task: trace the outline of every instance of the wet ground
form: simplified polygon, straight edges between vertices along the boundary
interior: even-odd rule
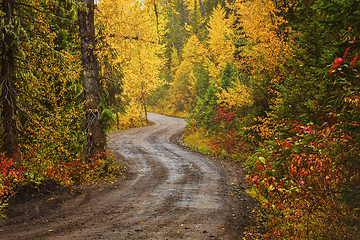
[[[9,219],[0,223],[0,239],[243,239],[245,230],[251,226],[254,217],[252,211],[255,205],[254,201],[243,191],[248,187],[245,181],[245,172],[239,164],[209,157],[191,150],[182,145],[179,139],[186,123],[183,119],[168,117],[156,114],[149,114],[149,119],[156,124],[149,127],[133,129],[111,133],[108,142],[109,146],[122,163],[126,166],[125,179],[119,178],[110,183],[64,188],[59,187],[50,190],[41,197],[12,203],[9,208]]]

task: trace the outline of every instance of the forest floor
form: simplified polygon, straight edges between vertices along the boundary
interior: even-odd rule
[[[149,119],[155,123],[151,126],[116,132],[109,134],[109,146],[125,167],[125,178],[119,178],[109,182],[71,187],[63,187],[50,182],[41,186],[34,192],[30,188],[24,189],[10,201],[8,209],[8,219],[0,221],[0,239],[191,239],[253,239],[254,235],[249,228],[253,225],[255,218],[254,209],[257,203],[244,192],[249,187],[245,180],[245,171],[240,164],[210,157],[190,150],[179,140],[186,123],[183,119],[168,117],[156,114],[149,114]]]

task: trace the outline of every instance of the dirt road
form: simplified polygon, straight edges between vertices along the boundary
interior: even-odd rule
[[[119,179],[110,184],[92,185],[75,189],[60,189],[42,199],[36,199],[26,203],[15,204],[10,210],[9,219],[0,225],[0,239],[242,239],[244,229],[251,223],[253,202],[244,192],[244,172],[240,166],[221,160],[213,159],[180,146],[176,142],[185,126],[185,120],[154,114],[149,114],[149,119],[155,123],[153,126],[112,133],[109,137],[109,146],[126,165],[127,171],[127,179]]]

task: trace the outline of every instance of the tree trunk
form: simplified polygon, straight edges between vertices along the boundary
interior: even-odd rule
[[[119,114],[117,111],[116,113],[117,127],[118,131],[120,128],[120,123],[119,118]]]
[[[148,122],[147,107],[147,102],[145,97],[143,97],[143,101],[144,113],[144,117],[147,124]]]
[[[2,92],[0,100],[2,104],[2,109],[1,116],[3,127],[3,149],[7,158],[14,158],[17,164],[20,165],[19,144],[19,139],[16,118],[17,103],[15,87],[14,85],[15,79],[15,62],[14,53],[16,49],[16,43],[14,39],[14,35],[12,34],[15,22],[14,21],[14,0],[3,0],[2,6],[2,10],[5,14],[5,26],[10,28],[5,30],[4,25],[2,29],[4,36],[3,40],[1,43],[1,50],[2,54],[1,59],[1,84]]]
[[[81,0],[87,5],[87,10],[79,10],[78,14],[81,43],[82,60],[84,72],[84,80],[85,110],[85,122],[87,134],[87,156],[92,157],[105,151],[106,142],[105,135],[100,119],[101,113],[99,91],[99,79],[97,59],[94,52],[95,50],[95,38],[94,15],[94,4],[93,0]]]

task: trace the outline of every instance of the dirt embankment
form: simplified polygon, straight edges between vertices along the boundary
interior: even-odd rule
[[[55,186],[51,188],[42,189],[43,196],[32,196],[25,194],[14,199],[9,208],[9,219],[0,221],[0,239],[242,239],[244,230],[252,223],[254,202],[244,191],[247,186],[244,179],[244,171],[239,165],[221,160],[213,159],[180,146],[174,142],[183,130],[185,126],[185,120],[150,113],[148,118],[156,124],[152,126],[113,133],[109,135],[109,146],[113,151],[126,166],[126,179],[118,179],[111,183],[107,183],[69,188]]]

